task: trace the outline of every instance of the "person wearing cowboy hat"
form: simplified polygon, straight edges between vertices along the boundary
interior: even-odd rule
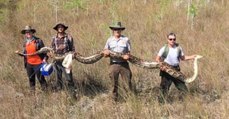
[[[130,47],[130,42],[129,38],[121,34],[122,31],[126,29],[124,28],[126,27],[122,26],[121,22],[114,22],[113,24],[108,27],[112,30],[112,36],[109,38],[108,39],[105,45],[103,53],[105,57],[109,57],[109,52],[111,51],[118,52],[123,54],[123,58],[121,59],[110,58],[110,73],[109,75],[112,81],[114,81],[113,96],[114,100],[117,101],[121,98],[118,97],[120,96],[118,92],[125,91],[129,92],[132,91],[132,85],[131,80],[132,74],[129,65],[127,61],[129,58],[130,51],[131,45]],[[122,85],[125,89],[124,90],[120,90],[119,87],[119,81],[118,79],[120,73],[121,75],[123,80],[120,80]],[[128,87],[127,89],[125,88]],[[118,90],[119,88],[119,91]]]
[[[24,63],[27,73],[29,80],[30,88],[34,93],[35,89],[35,85],[36,81],[35,80],[35,76],[36,76],[40,83],[42,90],[46,90],[47,88],[47,83],[43,75],[41,75],[40,68],[43,62],[45,62],[47,57],[46,54],[36,54],[31,56],[27,56],[21,55],[19,53],[18,49],[15,53],[19,54],[19,55],[24,57]],[[37,31],[30,26],[25,26],[25,27],[21,32],[24,36],[24,42],[25,40],[23,47],[23,53],[26,54],[30,54],[34,53],[43,47],[44,47],[44,44],[42,40],[34,35],[34,33]]]
[[[67,26],[62,23],[58,23],[52,28],[57,31],[57,33],[56,35],[52,37],[51,47],[55,50],[53,51],[58,55],[63,55],[70,52],[75,52],[74,42],[73,41],[73,37],[67,33],[65,32],[68,28],[68,26]],[[62,73],[65,75],[67,82],[68,85],[66,86],[68,90],[69,91],[71,96],[75,97],[76,96],[75,87],[73,79],[72,71],[71,69],[67,71],[65,67],[62,65],[63,61],[56,61],[54,65],[54,69],[56,70],[56,79],[57,77],[56,85],[55,89],[59,90],[63,89],[64,83],[64,82],[62,79]]]

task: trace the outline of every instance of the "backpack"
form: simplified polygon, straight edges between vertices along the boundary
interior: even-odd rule
[[[166,59],[167,56],[169,52],[169,48],[168,44],[165,44],[164,46],[165,48],[163,53],[161,57],[162,57],[163,60]],[[178,48],[178,58],[177,56],[178,60],[181,56],[181,48],[177,42],[176,44],[176,48]]]

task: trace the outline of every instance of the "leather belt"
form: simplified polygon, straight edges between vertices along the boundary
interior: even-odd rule
[[[125,65],[123,64],[128,64],[128,62],[111,62],[110,65],[114,64]]]

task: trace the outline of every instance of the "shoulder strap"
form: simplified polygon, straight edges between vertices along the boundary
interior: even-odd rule
[[[169,52],[169,48],[167,43],[166,45],[165,43],[164,48],[165,46],[164,51],[162,55],[162,57],[164,60],[167,56]],[[176,45],[178,49],[178,60],[181,56],[181,48],[177,42]]]
[[[71,46],[70,42],[70,38],[71,38],[69,34],[67,34],[64,39],[65,45],[68,45],[66,47],[68,51],[70,50],[70,46]]]
[[[180,59],[181,55],[181,48],[177,42],[176,46],[177,44],[178,52],[178,59]]]
[[[36,50],[38,50],[42,48],[43,46],[44,48],[44,44],[43,41],[39,38],[34,36],[35,41],[36,45]],[[47,56],[46,53],[37,54],[39,55],[39,56],[42,60]]]
[[[165,44],[164,47],[164,51],[162,55],[162,58],[165,59],[167,57],[169,50],[168,44]]]
[[[71,35],[67,34],[67,40],[68,46],[68,50],[71,51],[73,50],[73,46],[72,42],[73,44],[73,39]]]
[[[26,41],[27,43],[26,39],[24,39],[23,44],[23,48],[27,47],[26,46]]]
[[[55,50],[58,49],[57,42],[57,36],[55,36],[52,38],[52,42],[54,46],[55,44]],[[52,47],[54,48],[53,45]]]
[[[40,43],[42,42],[40,38],[34,36],[35,41],[36,45],[36,50],[39,50],[40,49],[42,44]]]

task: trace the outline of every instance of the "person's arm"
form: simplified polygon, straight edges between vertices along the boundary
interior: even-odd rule
[[[155,60],[157,61],[155,62],[159,62],[157,63],[161,62],[161,57],[157,55]]]
[[[110,53],[109,50],[109,38],[106,43],[103,51],[104,57],[108,57]]]
[[[196,55],[192,55],[188,56],[184,55],[183,49],[180,47],[181,52],[181,56],[180,59],[184,61],[193,59],[197,56]]]
[[[129,38],[127,41],[127,50],[128,52],[126,54],[122,55],[122,57],[124,60],[128,60],[130,58],[129,54],[130,55],[131,46]]]
[[[156,59],[156,63],[157,62],[160,64],[164,61],[163,60],[162,56],[165,49],[165,47],[162,47],[159,51],[157,55],[155,61]],[[161,66],[160,66],[160,70],[163,71],[165,70],[165,67]]]
[[[70,46],[70,51],[75,52],[75,50],[74,41],[72,36],[70,36],[69,43],[70,41],[70,45],[69,48]]]
[[[40,41],[40,47],[39,45],[40,48],[39,49],[45,46],[43,40],[39,39]]]
[[[53,37],[51,41],[53,41],[51,43],[51,47],[54,51],[55,53],[56,51],[56,46],[55,41],[55,37]]]
[[[25,48],[26,41],[25,43],[24,41],[23,45],[23,49],[20,53],[20,50],[16,50],[15,53],[16,54],[20,56],[24,57],[23,53],[24,55],[26,53]]]
[[[161,56],[157,55],[156,58],[156,62],[159,62],[157,63],[162,64],[163,61]],[[165,71],[166,67],[165,67],[161,65],[160,68],[161,71]]]
[[[193,59],[197,56],[196,55],[184,56],[186,55],[182,56],[181,57],[180,59],[184,61]]]
[[[158,62],[158,63],[163,61],[162,56],[164,52],[165,48],[166,47],[162,47],[159,51],[157,55],[155,60]]]
[[[38,55],[42,58],[44,58],[42,60],[44,61],[42,62],[47,62],[48,58],[48,57],[47,53],[43,53]],[[39,39],[38,38],[39,43],[39,47],[38,50],[39,50],[44,47],[45,47],[43,40]]]

